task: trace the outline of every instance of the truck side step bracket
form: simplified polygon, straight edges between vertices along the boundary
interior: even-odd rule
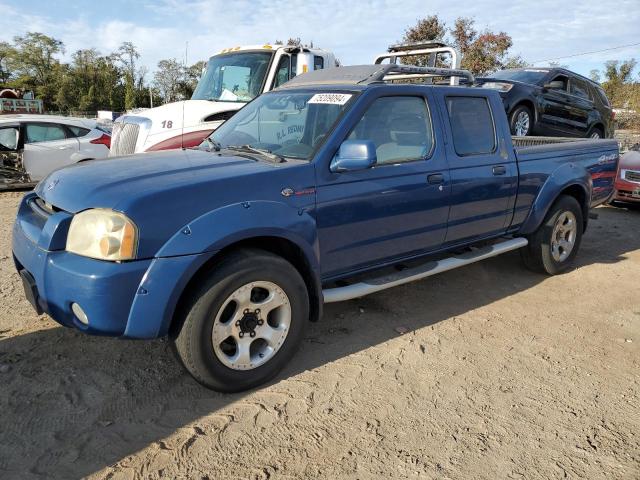
[[[527,239],[519,237],[506,240],[484,247],[436,261],[431,261],[416,267],[403,269],[392,274],[376,277],[352,284],[323,290],[324,302],[329,303],[344,301],[365,296],[383,290],[422,279],[440,273],[460,267],[524,247],[528,244]]]

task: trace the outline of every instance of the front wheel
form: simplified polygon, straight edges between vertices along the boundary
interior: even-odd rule
[[[563,195],[553,204],[540,227],[528,238],[529,242],[528,246],[520,250],[522,258],[526,266],[531,270],[552,275],[560,273],[568,269],[571,265],[578,251],[581,241],[583,230],[583,217],[581,208],[578,202],[574,197]]]
[[[596,127],[589,133],[588,138],[593,139],[600,139],[604,138],[604,134],[603,133],[600,129]]]
[[[309,303],[307,289],[301,275],[292,265],[282,258],[262,250],[247,249],[238,251],[225,257],[216,264],[215,270],[192,293],[183,310],[180,327],[174,339],[175,350],[181,362],[194,378],[207,387],[224,392],[242,391],[259,385],[274,377],[290,360],[301,342],[309,317]]]
[[[533,117],[529,108],[523,105],[521,105],[514,109],[510,116],[510,124],[511,134],[517,136],[527,136],[531,134],[533,123]]]

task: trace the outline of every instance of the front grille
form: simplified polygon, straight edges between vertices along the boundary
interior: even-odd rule
[[[135,153],[135,150],[139,132],[139,125],[135,124],[119,122],[115,122],[113,125],[110,152],[110,156],[129,155]]]
[[[625,180],[632,181],[630,182],[640,183],[640,171],[636,171],[626,170],[625,175]]]

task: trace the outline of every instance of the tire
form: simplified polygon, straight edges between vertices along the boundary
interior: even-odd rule
[[[526,136],[531,135],[533,124],[533,116],[531,110],[526,106],[520,105],[511,112],[509,119],[511,134],[517,136]]]
[[[562,195],[555,201],[538,230],[528,237],[529,244],[521,250],[521,256],[527,268],[537,272],[555,275],[567,270],[572,264],[580,245],[583,232],[583,216],[581,207],[574,197]],[[573,229],[569,228],[569,222],[573,222]],[[563,247],[562,240],[566,242]]]
[[[604,136],[603,131],[598,127],[596,127],[591,130],[587,136],[587,138],[594,139],[600,139],[604,138]]]
[[[187,371],[204,386],[222,392],[236,392],[249,389],[264,383],[274,377],[291,359],[301,343],[309,318],[309,299],[305,283],[298,271],[284,259],[268,252],[256,249],[243,249],[223,257],[205,279],[194,290],[183,305],[178,318],[179,328],[172,335],[174,350]]]

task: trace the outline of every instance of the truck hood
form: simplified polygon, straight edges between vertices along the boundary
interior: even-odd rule
[[[186,187],[194,188],[204,183],[247,175],[255,172],[272,170],[275,166],[269,163],[233,155],[225,156],[217,153],[198,150],[174,150],[97,160],[85,162],[55,171],[37,185],[36,192],[43,199],[56,207],[69,212],[74,213],[90,208],[108,208],[125,211],[132,202],[141,197],[155,196],[159,193],[173,191]]]
[[[301,189],[314,185],[314,167],[310,162],[292,161],[277,164],[230,154],[197,150],[174,150],[97,160],[61,169],[52,173],[36,186],[36,194],[55,207],[73,213],[92,208],[107,208],[122,212],[136,224],[140,235],[138,247],[139,258],[152,258],[170,238],[195,219],[218,208],[250,202],[286,202],[297,216],[298,209],[313,205],[315,195],[284,198],[281,193],[284,188]]]

